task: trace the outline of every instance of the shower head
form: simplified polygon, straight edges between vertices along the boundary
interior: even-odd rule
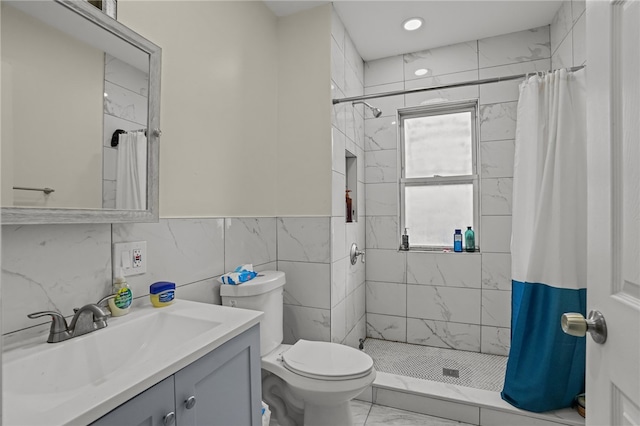
[[[379,108],[376,108],[364,101],[355,101],[351,104],[354,105],[360,103],[364,104],[365,105],[371,110],[374,117],[377,118],[381,116],[382,112]]]

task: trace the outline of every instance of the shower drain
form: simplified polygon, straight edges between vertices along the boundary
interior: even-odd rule
[[[373,358],[375,370],[381,372],[457,385],[498,392],[502,389],[507,358],[503,356],[433,347],[368,338],[364,342],[364,351]]]
[[[459,378],[459,370],[457,369],[453,369],[443,368],[443,376],[458,378]]]

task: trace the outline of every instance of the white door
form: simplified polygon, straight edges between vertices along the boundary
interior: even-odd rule
[[[640,0],[597,1],[587,1],[587,114],[588,156],[588,272],[587,310],[599,310],[604,316],[608,330],[608,340],[603,344],[597,344],[587,336],[586,397],[586,425],[640,425],[640,141]]]

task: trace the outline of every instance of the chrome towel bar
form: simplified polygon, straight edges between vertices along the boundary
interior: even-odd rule
[[[43,192],[47,195],[55,191],[53,188],[47,188],[49,187],[41,188],[21,187],[14,186],[13,189],[18,190],[35,191],[39,191]]]

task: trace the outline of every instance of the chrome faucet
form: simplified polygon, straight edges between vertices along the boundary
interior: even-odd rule
[[[48,311],[38,312],[27,315],[29,318],[34,319],[48,315],[52,317],[52,322],[49,335],[47,341],[49,343],[56,343],[89,333],[107,326],[107,314],[96,304],[88,304],[78,309],[74,309],[74,316],[71,322],[68,326],[66,320],[59,312],[53,311]]]
[[[73,337],[74,337],[89,333],[99,329],[105,328],[107,325],[107,314],[96,304],[88,304],[74,311],[74,316],[69,326],[69,330]]]

